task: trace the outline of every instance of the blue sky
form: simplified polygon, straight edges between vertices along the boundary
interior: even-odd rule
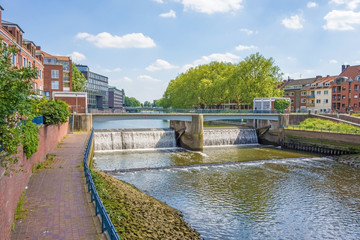
[[[135,97],[142,102],[161,98],[169,82],[190,67],[215,61],[239,62],[250,54],[258,52],[268,58],[272,57],[283,73],[285,78],[289,76],[296,79],[321,75],[336,75],[340,73],[341,64],[360,65],[360,0],[322,0],[316,1],[290,0],[104,0],[100,1],[90,0],[31,0],[7,0],[0,3],[4,9],[2,18],[20,25],[25,32],[25,38],[33,41],[45,51],[54,55],[71,55],[75,62],[88,65],[92,71],[109,77],[109,84],[125,90],[126,95]]]

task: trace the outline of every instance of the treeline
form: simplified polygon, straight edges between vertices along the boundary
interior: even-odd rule
[[[212,63],[191,68],[187,72],[180,74],[176,79],[171,80],[163,96],[159,101],[159,105],[165,108],[187,108],[198,107],[203,108],[207,106],[219,106],[225,103],[232,102],[236,102],[239,107],[242,103],[251,106],[254,98],[263,97],[276,97],[283,96],[282,90],[278,88],[282,75],[278,66],[275,65],[272,58],[266,58],[258,53],[249,56],[237,64],[213,62]]]

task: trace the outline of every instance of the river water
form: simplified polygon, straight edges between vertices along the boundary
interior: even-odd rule
[[[119,169],[128,169],[129,172],[113,174],[119,179],[133,184],[142,191],[156,198],[181,211],[184,215],[184,219],[199,232],[204,239],[360,239],[360,174],[359,170],[338,163],[327,158],[262,146],[243,146],[241,147],[210,147],[201,152],[191,152],[180,149],[149,151],[125,151],[101,153],[96,153],[94,162],[95,168],[104,170]]]

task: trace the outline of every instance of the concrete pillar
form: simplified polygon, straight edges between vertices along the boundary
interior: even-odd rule
[[[175,129],[175,130],[179,135],[180,137],[179,142],[180,146],[190,150],[199,151],[203,150],[203,115],[199,114],[200,115],[192,115],[192,120],[191,122],[177,121],[171,121],[170,123],[170,127]]]
[[[280,114],[279,117],[279,128],[284,128],[284,127],[289,125],[289,114]]]
[[[74,116],[74,131],[91,131],[92,127],[93,127],[92,114],[77,114],[75,115]]]

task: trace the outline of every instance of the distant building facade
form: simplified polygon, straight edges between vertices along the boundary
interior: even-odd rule
[[[290,104],[291,100],[290,98],[280,97],[273,97],[271,98],[254,98],[253,103],[253,110],[258,111],[273,111],[275,110],[274,105],[276,99],[284,99],[288,101]],[[289,112],[290,111],[291,103],[287,109],[285,109],[285,112]]]
[[[316,81],[316,78],[309,78],[305,79],[301,79],[295,80],[289,79],[286,83],[281,86],[284,90],[284,97],[289,97],[291,101],[291,112],[306,112],[307,110],[307,92],[309,88],[310,88],[312,83]]]
[[[109,107],[108,102],[109,99],[108,94],[108,77],[95,73],[90,71],[88,66],[84,65],[76,65],[76,66],[80,72],[81,71],[84,76],[86,79],[86,85],[85,92],[87,92],[87,96],[88,106],[89,109],[106,109]]]
[[[123,89],[121,90],[117,89],[116,87],[110,86],[109,85],[108,92],[108,104],[109,108],[117,109],[121,109],[124,107],[125,101],[125,94]]]
[[[31,67],[35,67],[38,74],[36,79],[32,79],[33,85],[33,89],[35,94],[42,95],[44,86],[43,75],[43,62],[42,55],[40,51],[40,47],[36,46],[34,42],[27,40],[23,38],[24,31],[15,23],[10,22],[2,19],[2,11],[4,10],[0,5],[0,36],[2,39],[1,43],[7,46],[14,46],[18,49],[18,53],[14,55],[11,55],[11,61],[13,65],[19,68]]]
[[[332,89],[332,109],[337,112],[344,113],[352,111],[359,112],[360,98],[359,94],[360,90],[360,65],[355,66],[343,65],[342,68],[342,72],[339,76],[335,78],[331,85]]]
[[[42,51],[44,58],[44,95],[49,99],[53,99],[53,92],[68,92],[72,91],[72,62],[70,57],[60,56],[54,56]]]
[[[332,91],[331,84],[333,81],[337,76],[328,76],[324,77],[320,76],[317,76],[316,79],[307,90],[307,110],[312,112],[315,113],[330,113],[332,107],[331,103],[332,99]]]

